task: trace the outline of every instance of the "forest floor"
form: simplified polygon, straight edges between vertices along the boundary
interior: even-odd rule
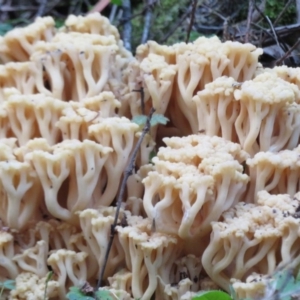
[[[300,53],[300,6],[299,0],[247,0],[236,2],[228,0],[102,0],[35,0],[31,1],[15,0],[0,0],[0,35],[4,35],[8,31],[17,26],[25,26],[33,21],[36,17],[50,15],[55,18],[57,28],[61,26],[69,14],[82,15],[96,11],[100,12],[107,17],[119,30],[124,40],[128,41],[127,48],[134,53],[137,46],[150,40],[154,40],[162,44],[171,44],[184,41],[192,41],[201,36],[217,35],[223,40],[232,40],[242,42],[249,42],[264,49],[264,54],[261,59],[264,66],[271,66],[285,64],[292,66],[300,66]],[[131,31],[122,30],[126,27],[130,27]]]

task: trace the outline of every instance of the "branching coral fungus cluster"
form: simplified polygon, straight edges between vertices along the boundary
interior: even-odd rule
[[[86,281],[95,286],[104,259],[116,210],[114,204],[126,166],[141,133],[141,128],[130,119],[143,113],[140,93],[134,91],[143,87],[145,93],[144,104],[146,114],[153,108],[170,119],[167,126],[155,125],[145,138],[139,151],[134,174],[129,178],[114,240],[104,275],[104,288],[111,292],[112,299],[168,299],[189,299],[198,291],[218,287],[228,291],[231,281],[239,296],[253,296],[264,291],[264,281],[251,280],[272,273],[278,267],[300,257],[300,232],[299,228],[300,186],[300,89],[299,70],[285,67],[264,70],[257,60],[263,52],[252,45],[228,41],[223,43],[217,38],[200,38],[192,43],[183,43],[167,46],[152,42],[139,46],[135,57],[124,48],[118,32],[102,15],[94,13],[83,17],[70,16],[62,29],[57,30],[51,17],[39,18],[27,27],[13,30],[0,39],[0,268],[0,280],[16,279],[16,289],[10,292],[10,299],[44,299],[46,280],[49,266],[55,272],[46,289],[47,299],[65,299],[69,286],[82,286]],[[156,145],[162,145],[150,164],[149,157]]]

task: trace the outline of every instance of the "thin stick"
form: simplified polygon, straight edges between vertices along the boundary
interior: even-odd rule
[[[144,89],[141,85],[140,89],[135,89],[131,91],[138,92],[141,94],[141,109],[142,115],[145,115],[145,103],[144,98],[145,96]]]
[[[151,126],[150,124],[152,116],[156,109],[152,108],[147,118],[146,123],[144,127],[141,135],[138,141],[130,158],[129,163],[125,169],[123,178],[118,196],[117,200],[115,217],[112,225],[111,226],[111,231],[108,245],[106,250],[105,257],[104,261],[97,284],[96,291],[98,290],[101,285],[110,252],[112,246],[115,233],[115,229],[117,225],[121,206],[123,198],[125,191],[127,181],[129,177],[133,172],[136,159],[139,150],[145,136],[149,131]]]
[[[223,41],[229,40],[230,39],[230,35],[228,31],[228,20],[226,19],[223,24],[222,40]]]
[[[161,43],[165,43],[168,39],[178,28],[186,19],[191,12],[192,8],[190,7],[181,17],[170,30],[169,32],[165,34],[165,35],[160,42]]]
[[[118,6],[117,5],[113,5],[111,9],[110,15],[109,18],[110,23],[113,23],[117,10]]]
[[[275,64],[278,66],[279,65],[287,58],[288,58],[288,57],[291,53],[300,43],[300,39],[298,39],[296,43],[284,54],[281,58],[277,60]]]
[[[39,9],[38,10],[36,14],[36,18],[37,17],[43,16],[46,8],[47,2],[47,0],[42,0],[40,3]]]
[[[251,25],[252,16],[253,12],[254,2],[253,0],[249,0],[248,14],[247,18],[247,22],[245,38],[245,43],[248,43],[249,41],[249,37]]]
[[[142,15],[146,12],[148,8],[148,3],[141,11],[134,14],[131,14],[130,18],[128,19],[124,18],[124,17],[118,22],[118,26],[122,26],[124,23],[137,17]],[[158,1],[156,0],[152,0],[152,5],[156,3]]]
[[[153,0],[148,0],[147,3],[146,13],[145,15],[144,22],[144,26],[141,40],[141,44],[143,44],[147,42],[151,25],[151,23],[153,12],[153,4],[154,6]]]
[[[293,0],[288,0],[284,7],[279,14],[273,23],[274,28],[278,22],[281,18],[282,16],[290,5],[292,1],[295,1]]]
[[[7,5],[4,5],[0,6],[0,12],[9,12],[29,10],[32,11],[30,10],[35,10],[39,7],[35,6],[21,6],[23,5],[18,6],[14,6],[14,7]]]
[[[194,0],[193,3],[192,10],[191,14],[190,21],[187,33],[186,41],[184,42],[188,43],[190,38],[190,34],[194,23],[196,8],[197,8],[197,0]]]
[[[129,51],[131,51],[131,38],[132,28],[130,18],[131,20],[131,5],[130,0],[123,0],[122,3],[123,14],[123,18],[126,20],[123,26],[122,38],[124,43],[124,47]]]
[[[217,16],[224,21],[225,21],[229,18],[225,17],[217,11],[210,7],[202,3],[199,5],[209,10],[209,12]],[[232,18],[231,16],[230,18]]]
[[[268,16],[265,16],[267,21],[268,21],[268,22],[273,33],[274,38],[278,47],[281,49],[283,48],[280,46],[278,38],[275,30],[271,21]]]

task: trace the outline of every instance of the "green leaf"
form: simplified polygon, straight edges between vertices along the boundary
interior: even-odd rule
[[[207,291],[200,293],[200,294],[193,297],[192,300],[232,300],[232,299],[229,294],[226,293],[221,291],[211,290],[213,291]]]
[[[133,117],[132,122],[133,122],[140,126],[145,125],[147,120],[147,116],[145,115],[138,115]]]
[[[95,294],[98,300],[112,300],[113,298],[111,296],[109,291],[105,290],[100,290],[95,293]]]
[[[151,127],[159,124],[166,125],[169,120],[169,119],[164,116],[165,115],[159,114],[153,114],[150,123]],[[145,115],[137,115],[132,118],[132,122],[133,122],[140,126],[141,127],[146,124],[147,120],[148,117]]]
[[[292,269],[291,268],[287,268],[280,271],[276,272],[271,280],[273,281],[273,282],[272,286],[275,291],[278,291],[280,300],[292,300],[291,295],[296,294],[298,294],[300,291],[299,281],[295,280]]]
[[[164,116],[165,115],[158,114],[154,114],[151,119],[151,123],[150,121],[151,126],[154,126],[159,124],[166,125],[169,120],[169,119]]]
[[[296,278],[296,282],[300,282],[300,270],[299,268]]]
[[[44,296],[44,300],[48,299],[47,298],[47,292],[48,284],[52,277],[54,273],[53,271],[49,271],[46,278],[45,285]]]
[[[0,287],[8,290],[14,290],[15,288],[15,281],[13,280],[7,280],[3,282],[0,282]]]
[[[150,152],[149,157],[149,163],[152,163],[152,159],[157,156],[157,154],[155,150],[154,149]]]
[[[62,19],[56,19],[55,22],[55,27],[58,28],[62,27],[63,26],[65,21]]]
[[[2,23],[4,24],[0,24],[0,35],[4,35],[9,31],[13,29],[13,26],[11,24],[7,23]]]
[[[94,300],[94,297],[88,296],[85,295],[80,289],[81,288],[75,287],[70,287],[70,292],[66,295],[67,299],[72,300]]]
[[[122,0],[111,0],[111,4],[118,5],[116,6],[121,6],[122,4]]]

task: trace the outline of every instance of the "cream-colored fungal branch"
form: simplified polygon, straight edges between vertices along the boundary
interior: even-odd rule
[[[0,41],[0,61],[6,63],[10,61],[28,61],[31,54],[33,53],[35,44],[39,41],[50,41],[53,37],[55,33],[55,20],[51,17],[38,17],[34,22],[27,26],[22,28],[16,28],[8,32]]]
[[[102,183],[103,190],[96,191],[95,197],[98,197],[100,200],[99,204],[104,205],[110,205],[117,194],[122,174],[126,167],[132,150],[133,152],[135,135],[138,130],[138,125],[123,117],[121,118],[116,117],[110,118],[103,119],[100,123],[89,126],[89,137],[104,146],[112,148],[114,150],[109,154],[104,166],[107,178],[106,184]]]
[[[114,221],[114,216],[116,209],[112,207],[103,207],[99,210],[91,209],[86,209],[79,213],[80,225],[87,244],[96,258],[98,269],[97,267],[98,274],[104,262],[107,247],[109,242],[109,238],[111,230],[111,227]],[[103,278],[107,279],[107,277],[112,276],[120,266],[123,266],[124,262],[124,251],[121,246],[118,240],[115,239],[112,246]],[[120,216],[120,222],[124,213],[124,211]]]
[[[14,239],[13,235],[9,233],[4,231],[0,231],[0,275],[1,281],[5,281],[7,279],[16,278],[19,272],[16,264],[13,260],[13,258],[15,254]]]
[[[36,67],[40,72],[36,82],[39,92],[64,100],[71,100],[82,101],[83,98],[95,96],[104,90],[111,74],[110,67],[114,64],[115,56],[117,49],[116,41],[113,36],[103,36],[84,34],[75,33],[58,33],[50,43],[42,42],[35,46],[35,50],[30,59],[35,63]],[[43,74],[44,69],[44,78],[40,75]],[[45,84],[47,82],[50,87]]]
[[[298,67],[289,67],[285,65],[281,65],[283,66],[276,66],[273,68],[261,68],[257,70],[257,74],[260,74],[266,72],[270,73],[275,74],[279,77],[288,82],[293,84],[297,85],[298,88],[300,88],[300,68]],[[300,99],[298,97],[297,102],[298,104]]]
[[[251,204],[239,203],[233,208],[224,213],[222,222],[212,222],[212,232],[209,244],[205,250],[202,257],[202,263],[203,267],[207,273],[219,286],[228,291],[231,277],[240,280],[245,280],[248,275],[254,272],[261,274],[273,274],[277,266],[285,265],[300,255],[299,248],[296,246],[299,242],[299,220],[295,214],[297,208],[300,202],[298,193],[293,197],[286,195],[271,195],[264,191],[260,191],[258,195],[257,205]]]
[[[99,117],[103,118],[114,117],[118,115],[116,111],[121,107],[121,105],[120,101],[116,99],[115,95],[111,92],[104,91],[98,95],[88,98],[83,99],[82,104],[84,107],[92,111],[97,112],[99,113]]]
[[[243,148],[245,150],[252,155],[260,151],[265,151],[272,150],[272,145],[276,143],[279,132],[276,132],[277,126],[275,125],[278,119],[279,111],[289,104],[296,100],[299,92],[296,86],[286,82],[273,74],[263,73],[251,81],[247,81],[242,84],[240,88],[234,91],[234,96],[236,100],[240,102],[240,111],[235,123],[235,127],[239,141]]]
[[[17,137],[19,145],[22,146],[34,139],[40,137],[46,139],[50,146],[62,141],[62,135],[60,131],[56,126],[57,122],[63,114],[64,109],[70,106],[67,102],[47,96],[43,94],[23,94],[15,88],[4,89],[5,101],[2,105],[3,109],[2,117],[3,123],[7,120],[7,126],[3,126],[3,130],[5,130],[6,136],[13,136]]]
[[[52,146],[62,140],[62,135],[59,129],[56,124],[60,118],[63,114],[63,110],[67,107],[67,103],[57,99],[50,97],[45,96],[42,94],[32,95],[31,97],[34,107],[34,112],[36,120],[38,125],[39,131],[41,137],[47,140],[48,144]]]
[[[101,199],[94,198],[93,194],[96,190],[101,188],[101,183],[105,182],[106,178],[104,171],[104,166],[112,150],[112,149],[101,145],[89,140],[85,140],[81,142],[75,140],[71,141],[66,140],[63,144],[64,147],[72,152],[73,162],[73,166],[69,179],[69,191],[67,199],[67,206],[72,213],[82,210],[89,207],[95,207],[101,204]]]
[[[42,240],[39,240],[34,247],[27,249],[26,249],[20,254],[15,255],[13,259],[17,264],[19,268],[22,272],[29,272],[36,275],[40,278],[46,276],[48,272],[48,268],[46,263],[48,254],[48,246],[46,242]]]
[[[248,43],[243,44],[238,42],[227,41],[222,45],[225,49],[226,54],[229,60],[228,67],[227,65],[228,74],[223,74],[234,78],[236,81],[241,82],[252,79],[255,75],[255,73],[259,65],[258,60],[259,60],[259,56],[263,54],[263,49],[257,48],[253,45]]]
[[[126,269],[121,269],[120,271],[116,272],[113,276],[108,278],[109,283],[112,288],[125,291],[130,294],[132,289],[131,285],[132,277],[132,273]]]
[[[140,67],[141,72],[141,76],[143,80],[143,85],[147,90],[151,98],[152,106],[158,114],[165,114],[171,95],[173,87],[173,84],[177,70],[177,66],[167,64],[162,56],[160,56],[153,54],[151,54],[141,62]],[[145,99],[145,103],[147,104],[147,99]]]
[[[51,267],[57,278],[56,280],[59,285],[58,290],[59,298],[64,300],[68,289],[71,286],[82,286],[86,282],[87,278],[87,268],[86,263],[87,253],[83,252],[76,252],[69,250],[64,249],[60,249],[52,252],[47,260],[47,262]]]
[[[222,213],[240,201],[243,193],[246,189],[249,179],[247,175],[243,173],[243,167],[230,152],[235,153],[237,157],[247,157],[246,153],[241,150],[240,146],[216,137],[212,139],[202,135],[184,138],[164,139],[168,146],[159,150],[158,157],[153,159],[155,171],[149,172],[143,182],[145,186],[144,207],[147,214],[155,223],[159,231],[179,235],[182,239],[187,239],[204,236],[210,232],[210,222],[218,220]]]
[[[27,94],[33,94],[37,91],[36,84],[37,86],[36,77],[37,72],[35,65],[31,62],[25,61],[27,62],[11,62],[4,65],[0,65],[0,103],[4,102],[6,99],[4,92],[5,88],[13,87],[17,89],[20,93]],[[39,75],[42,76],[42,74]]]
[[[12,59],[10,55],[9,54],[9,49],[6,44],[3,36],[0,36],[0,64],[4,64],[10,62]]]
[[[84,236],[83,229],[82,231],[78,233],[74,233],[70,236],[69,243],[71,245],[70,249],[77,252],[83,252],[88,254],[87,259],[86,257],[87,271],[87,280],[94,279],[96,275],[97,277],[99,272],[98,261],[98,257],[95,256],[92,249],[87,242],[88,238],[87,241]]]
[[[247,194],[246,201],[251,203],[256,202],[257,193],[264,190],[272,194],[288,194],[292,196],[299,191],[300,185],[299,179],[300,173],[300,164],[299,159],[300,149],[299,147],[293,150],[284,150],[277,153],[269,152],[259,152],[252,158],[247,160],[247,164],[249,167],[249,171],[251,179]]]
[[[136,50],[136,57],[140,62],[150,54],[155,54],[164,57],[166,62],[169,64],[176,64],[176,55],[175,48],[171,46],[163,45],[158,44],[157,42],[151,40],[146,43],[138,46]]]
[[[81,16],[69,15],[65,22],[65,27],[61,28],[61,31],[68,32],[75,32],[84,33],[95,34],[103,36],[108,36],[113,35],[118,42],[120,39],[120,35],[116,27],[112,25],[106,17],[96,12],[95,13],[91,13],[85,16]]]
[[[237,297],[242,298],[240,299],[247,298],[253,298],[266,296],[265,295],[267,284],[267,278],[266,274],[265,276],[255,273],[254,273],[247,277],[247,278],[245,282],[241,282],[240,280],[233,279],[231,280],[232,286],[236,293]]]
[[[72,236],[80,231],[78,227],[69,223],[52,219],[47,222],[52,225],[52,229],[50,233],[50,239],[49,243],[50,249],[61,249],[74,250],[74,246],[70,241]]]
[[[20,162],[16,160],[0,161],[0,177],[2,194],[1,201],[1,218],[10,228],[18,230],[25,229],[29,222],[35,220],[39,220],[41,217],[39,211],[42,195],[42,190],[36,173],[32,166],[27,162]]]
[[[16,160],[15,159],[14,151],[16,148],[16,144],[17,140],[14,138],[1,138],[0,141],[0,161]]]
[[[119,101],[114,97],[113,93],[109,92],[103,92],[98,95],[90,98],[85,98],[81,103],[72,101],[67,104],[64,108],[61,115],[55,125],[59,129],[64,140],[69,139],[76,139],[82,141],[89,138],[88,132],[91,125],[99,123],[102,119],[112,117],[118,118],[116,111],[121,105]]]
[[[21,146],[25,144],[30,140],[35,137],[40,137],[39,127],[38,126],[34,110],[34,103],[31,97],[29,97],[26,95],[11,95],[3,105],[3,109],[7,112],[7,116],[10,127],[13,134],[18,140],[19,145]]]
[[[234,96],[233,98],[235,80],[231,77],[219,77],[214,81],[205,85],[205,88],[197,93],[197,95],[192,97],[197,109],[198,132],[203,132],[207,135],[212,136],[216,135],[234,142],[238,142],[234,124],[240,109],[240,105],[238,101],[234,101]]]
[[[196,52],[186,51],[185,52],[178,54],[176,59],[178,66],[177,85],[178,91],[178,95],[176,101],[179,109],[184,115],[188,121],[192,132],[197,132],[197,122],[195,112],[195,106],[192,100],[194,94],[200,84],[200,80],[206,80],[205,71],[209,66],[209,61],[205,56]],[[202,89],[205,83],[209,82],[210,79],[207,79],[207,82],[202,83]],[[179,127],[179,122],[176,123],[177,127]]]
[[[51,153],[40,150],[36,150],[29,153],[24,157],[32,163],[40,181],[43,188],[44,194],[44,199],[47,209],[51,215],[63,220],[71,220],[71,211],[61,205],[58,200],[58,193],[63,184],[70,174],[71,170],[72,156],[72,151],[61,147]]]
[[[263,51],[250,44],[243,44],[236,42],[229,42],[222,43],[217,37],[209,38],[200,37],[192,43],[179,43],[172,46],[162,46],[150,41],[145,45],[139,46],[137,50],[137,59],[141,62],[139,66],[147,65],[149,61],[155,57],[157,62],[161,61],[160,65],[166,69],[173,67],[177,69],[177,73],[174,80],[171,99],[168,110],[172,123],[181,130],[184,135],[198,132],[196,106],[192,100],[193,96],[204,89],[206,84],[210,83],[222,76],[228,76],[237,81],[243,81],[253,79],[258,63],[258,57]],[[145,87],[149,84],[145,82]],[[232,112],[227,112],[228,116]],[[156,79],[156,83],[160,82]],[[151,94],[150,88],[149,93]]]
[[[77,103],[72,103],[72,105],[68,106],[63,110],[62,115],[56,123],[56,127],[60,129],[63,140],[79,140],[84,141],[82,140],[88,139],[88,127],[94,123],[99,123],[99,113],[95,112],[96,111],[91,111],[83,107]]]
[[[192,284],[190,290],[196,292],[200,290],[201,280],[200,281],[200,276],[202,268],[201,259],[191,254],[186,255],[188,256],[184,256],[178,259],[173,265],[173,267],[171,271],[171,275],[172,277],[171,282],[178,283],[184,278],[189,278],[192,282]]]
[[[74,222],[75,214],[76,210],[81,210],[91,206],[98,205],[98,199],[93,198],[94,190],[101,187],[97,184],[103,182],[103,177],[101,171],[111,149],[100,145],[88,140],[81,142],[77,140],[67,140],[54,146],[51,152],[47,152],[39,150],[35,150],[25,156],[25,158],[31,161],[37,173],[43,188],[45,202],[47,209],[51,215],[64,221]],[[61,189],[64,194],[58,194]]]
[[[45,300],[45,290],[47,299],[55,298],[59,297],[58,290],[59,292],[59,284],[57,281],[50,279],[50,281],[47,275],[42,278],[40,278],[36,275],[32,273],[28,272],[22,272],[16,277],[15,282],[16,288],[11,291],[10,294],[11,299],[26,299]],[[47,289],[46,286],[46,281],[47,283]]]
[[[51,151],[51,147],[48,143],[46,139],[42,138],[35,138],[30,140],[23,146],[16,147],[13,149],[13,153],[18,161],[23,162],[25,161],[25,158],[26,154],[31,152],[35,150],[41,150],[46,152],[50,152]]]
[[[164,279],[168,285],[170,279],[165,277],[165,273],[167,273],[169,278],[172,265],[180,252],[177,238],[159,233],[151,233],[150,228],[147,230],[141,228],[136,225],[131,224],[125,227],[117,226],[118,238],[125,252],[126,264],[127,269],[131,272],[131,280],[132,294],[134,298],[149,299],[154,294],[158,287],[158,282],[157,275]]]
[[[188,279],[190,278],[186,278],[181,280],[178,284],[174,285],[175,284],[169,284],[165,285],[162,295],[163,295],[164,299],[171,300],[175,299],[176,300],[185,300],[192,299],[193,295],[195,294],[190,291],[192,284],[192,280]]]

